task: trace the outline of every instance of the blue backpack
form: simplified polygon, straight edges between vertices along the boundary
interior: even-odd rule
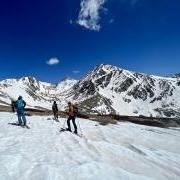
[[[24,109],[24,104],[23,100],[18,100],[17,103],[17,109]]]

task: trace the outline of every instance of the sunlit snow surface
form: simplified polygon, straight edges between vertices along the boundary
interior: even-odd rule
[[[80,119],[79,120],[84,136],[80,137],[67,132],[60,133],[59,130],[65,120],[61,118],[61,123],[54,122],[46,117],[27,117],[28,123],[32,128],[29,130],[7,124],[11,122],[16,122],[16,117],[8,113],[0,113],[0,180],[72,180],[119,180],[138,180],[155,179],[160,180],[169,179],[176,180],[180,179],[180,129],[164,129],[137,125],[129,123],[120,123],[116,125],[112,125],[102,126],[97,123],[88,120]]]

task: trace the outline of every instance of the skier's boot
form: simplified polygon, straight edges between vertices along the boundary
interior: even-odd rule
[[[75,129],[74,134],[78,134],[77,129],[76,131]]]
[[[72,132],[71,129],[67,128],[66,127],[66,131],[68,131]]]

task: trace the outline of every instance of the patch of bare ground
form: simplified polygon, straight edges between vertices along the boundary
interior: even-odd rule
[[[89,119],[97,122],[101,125],[116,124],[119,122],[129,122],[142,125],[158,127],[164,128],[175,127],[180,127],[180,118],[159,118],[140,116],[141,117],[135,116],[127,116],[109,115],[95,115],[83,113],[82,113],[78,115],[78,118]],[[45,109],[40,108],[42,109],[37,108],[37,109],[26,108],[25,110],[27,116],[39,115],[40,116],[51,116],[53,115],[52,111]],[[11,107],[9,106],[0,106],[0,112],[11,112]],[[66,118],[67,116],[66,112],[60,111],[58,114],[60,118]]]

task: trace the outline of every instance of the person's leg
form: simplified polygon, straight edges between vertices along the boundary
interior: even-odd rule
[[[22,125],[21,114],[21,112],[17,112],[18,120],[19,125]]]
[[[26,120],[25,113],[23,111],[22,113],[23,125],[26,126]]]
[[[54,119],[56,119],[56,115],[55,111],[53,111],[54,117]]]
[[[77,126],[75,121],[75,117],[73,117],[72,120],[74,126],[74,130],[76,130],[73,132],[77,134]]]
[[[57,112],[55,110],[54,115],[54,119],[57,120]]]
[[[56,113],[56,118],[58,121],[58,110]]]
[[[71,131],[71,128],[70,123],[71,117],[69,117],[67,121],[68,130],[67,128],[67,130]]]

